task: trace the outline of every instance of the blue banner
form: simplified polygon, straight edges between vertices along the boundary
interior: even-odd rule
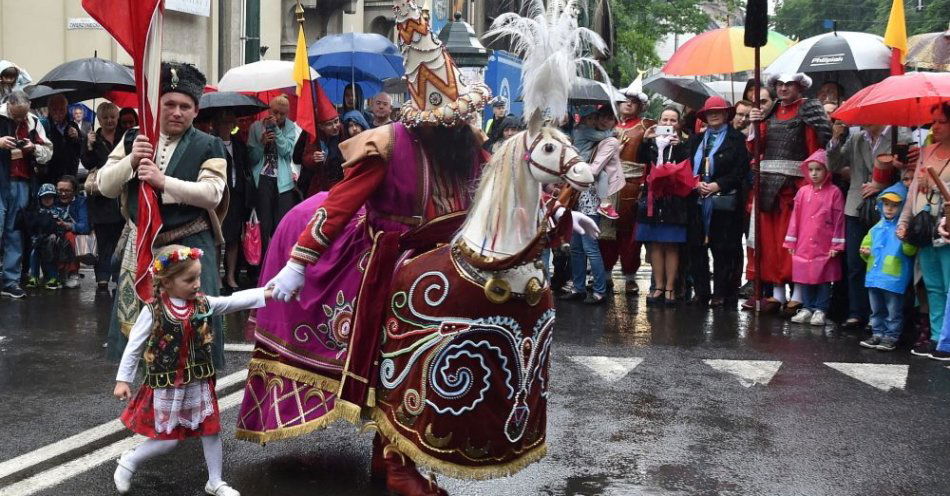
[[[522,113],[521,91],[522,81],[522,60],[506,51],[494,50],[489,59],[485,75],[485,82],[491,90],[493,96],[503,96],[509,100],[509,113],[520,117]],[[485,110],[484,117],[486,121],[492,118],[492,111],[489,105]]]

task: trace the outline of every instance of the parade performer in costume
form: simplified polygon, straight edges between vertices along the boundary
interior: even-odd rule
[[[159,251],[150,268],[153,278],[155,300],[143,307],[133,326],[121,360],[114,395],[121,400],[129,400],[139,361],[143,359],[145,367],[145,381],[120,418],[130,430],[151,439],[140,446],[123,454],[118,460],[114,480],[118,492],[123,495],[129,491],[133,474],[145,460],[171,452],[181,440],[191,437],[201,437],[209,478],[204,489],[207,494],[215,496],[241,496],[222,479],[222,447],[219,412],[215,390],[216,370],[212,359],[214,339],[210,321],[212,315],[219,315],[263,306],[272,291],[261,288],[238,292],[229,297],[209,297],[201,293],[202,250],[178,245],[169,245]]]
[[[109,356],[115,360],[120,357],[129,333],[142,307],[134,287],[136,272],[136,222],[139,206],[139,181],[146,181],[161,193],[159,210],[163,226],[153,244],[156,248],[173,243],[184,244],[202,249],[202,288],[209,296],[218,296],[220,288],[216,246],[223,242],[220,222],[228,208],[226,181],[226,150],[220,140],[193,127],[192,123],[198,112],[198,103],[207,80],[193,65],[181,63],[162,63],[159,109],[160,133],[156,153],[146,137],[135,128],[126,133],[121,143],[113,150],[104,166],[98,171],[96,179],[100,194],[110,198],[121,198],[123,212],[128,221],[118,286],[109,333]],[[215,331],[214,362],[217,367],[223,366],[223,341],[220,318],[212,320]]]
[[[617,220],[602,219],[600,224],[602,233],[599,239],[600,249],[605,268],[609,274],[619,259],[626,284],[625,291],[632,296],[640,293],[635,278],[641,263],[641,244],[636,240],[637,212],[637,203],[645,177],[646,164],[637,162],[638,151],[648,129],[657,123],[653,120],[641,117],[648,99],[642,91],[642,73],[629,87],[624,90],[627,100],[619,105],[620,119],[617,126],[621,139],[620,161],[625,183],[613,202],[619,215]]]
[[[343,181],[327,193],[316,194],[297,207],[280,223],[260,276],[275,285],[275,297],[288,303],[275,302],[257,312],[255,330],[256,344],[238,423],[237,437],[262,442],[298,436],[342,418],[356,423],[373,416],[385,433],[374,440],[373,475],[385,478],[388,489],[400,495],[446,494],[434,482],[421,476],[414,466],[418,460],[436,469],[446,468],[414,452],[381,423],[385,411],[378,390],[383,325],[395,267],[408,263],[429,249],[451,241],[471,203],[470,192],[486,158],[468,120],[488,102],[489,90],[480,84],[465,84],[445,49],[432,34],[414,1],[395,1],[398,34],[405,56],[411,100],[403,109],[402,121],[370,130],[341,144],[345,160]],[[513,453],[481,472],[481,477],[512,471],[544,454],[542,429],[530,430],[533,445],[527,458]],[[577,156],[566,143],[542,136],[535,147],[539,155],[549,148],[555,162]],[[536,219],[540,196],[534,205],[505,211],[521,220]],[[505,252],[507,245],[484,243],[485,247]],[[544,288],[532,286],[532,297],[542,298]],[[581,222],[568,214],[561,221]],[[579,181],[592,180],[588,171]],[[524,148],[520,155],[507,155],[524,160]],[[584,171],[576,160],[570,165]],[[514,182],[499,182],[510,189]],[[441,470],[461,475],[461,471]]]
[[[760,190],[756,193],[759,222],[755,224],[755,236],[761,236],[761,252],[753,255],[761,257],[762,274],[754,274],[754,270],[748,270],[750,280],[760,276],[764,282],[774,284],[774,296],[763,305],[764,310],[776,310],[786,302],[785,284],[793,282],[791,256],[783,245],[793,209],[795,196],[800,186],[805,183],[800,166],[804,160],[827,143],[831,135],[830,122],[820,102],[801,96],[811,86],[812,80],[804,73],[772,75],[767,85],[778,93],[778,100],[765,112],[755,108],[750,113],[750,118],[755,124],[753,139],[764,140],[763,155],[758,157],[761,176]],[[801,299],[793,295],[792,300],[799,302],[792,310],[799,308]],[[755,267],[750,257],[748,268]]]

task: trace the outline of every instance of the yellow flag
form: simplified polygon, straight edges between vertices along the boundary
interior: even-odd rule
[[[295,55],[293,73],[293,77],[297,85],[297,95],[300,95],[304,81],[310,79],[310,69],[308,61],[306,40],[302,26],[300,26],[298,32],[298,37]]]
[[[905,17],[903,0],[893,0],[888,22],[884,38],[885,45],[899,50],[901,55],[901,62],[903,63],[907,53],[907,38]]]

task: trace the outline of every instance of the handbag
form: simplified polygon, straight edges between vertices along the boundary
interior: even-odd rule
[[[916,214],[912,218],[907,227],[905,237],[905,241],[920,248],[933,246],[934,239],[938,237],[936,220],[939,216],[941,212],[932,212],[933,199],[935,195],[935,191],[931,189],[927,196],[927,204]],[[938,174],[939,178],[950,162],[948,159]]]
[[[714,211],[718,211],[735,212],[738,206],[738,194],[736,190],[732,190],[731,192],[725,193],[718,193],[712,196],[712,207]]]
[[[96,265],[98,260],[97,251],[97,240],[94,233],[88,234],[77,234],[75,237],[75,253],[76,261],[86,265]]]
[[[865,229],[869,229],[878,223],[880,219],[880,214],[877,208],[877,198],[873,196],[863,199],[857,210],[859,221],[864,225]]]
[[[255,210],[252,210],[249,219],[245,222],[244,231],[242,239],[242,245],[244,257],[248,264],[255,266],[260,265],[262,256],[262,245],[260,223]]]

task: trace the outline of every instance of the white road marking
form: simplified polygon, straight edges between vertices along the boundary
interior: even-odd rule
[[[0,463],[0,479],[38,464],[57,456],[89,444],[103,438],[121,431],[126,428],[118,418],[80,433]],[[244,369],[221,378],[216,381],[216,390],[220,392],[224,389],[239,382],[246,380],[248,370]]]
[[[905,388],[909,365],[888,364],[845,363],[833,362],[825,362],[824,364],[842,373],[876,388],[883,391],[889,391],[894,388],[903,390]]]
[[[224,351],[229,352],[253,352],[254,348],[254,344],[236,343],[224,343]]]
[[[109,461],[114,460],[126,451],[135,448],[148,438],[140,435],[135,435],[116,442],[98,450],[45,471],[6,487],[0,489],[0,496],[28,496],[57,485],[69,479]],[[219,402],[219,411],[224,411],[240,404],[243,399],[244,390],[240,390],[223,398]],[[113,481],[109,480],[102,483],[111,485]],[[104,492],[112,492],[111,488]]]
[[[623,378],[632,370],[642,362],[643,358],[619,357],[595,356],[571,356],[570,359],[574,362],[590,369],[607,382],[613,382]]]
[[[782,361],[748,360],[730,360],[708,359],[702,361],[715,369],[736,376],[739,381],[744,387],[748,388],[756,384],[767,385],[772,379],[782,365]]]

